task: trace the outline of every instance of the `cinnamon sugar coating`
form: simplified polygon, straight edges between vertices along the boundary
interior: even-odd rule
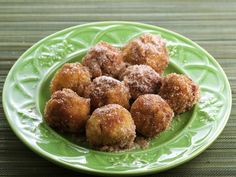
[[[147,95],[142,95],[138,97],[132,105],[131,108],[131,112],[130,110],[133,119],[136,126],[136,130],[144,136],[147,137],[153,137],[157,135],[161,132],[168,128],[171,122],[174,115],[173,111],[170,107],[165,100],[163,100],[160,96],[153,94],[145,94]]]
[[[71,89],[77,93],[78,95],[83,96],[86,88],[91,82],[91,75],[87,67],[82,66],[80,63],[66,63],[58,70],[54,76],[54,77],[51,82],[50,89],[51,89],[51,93],[53,93],[58,90],[62,90],[63,88],[67,88]]]
[[[157,73],[162,74],[164,70],[167,66],[169,62],[169,59],[168,54],[164,40],[162,39],[158,36],[151,34],[147,33],[142,35],[141,36],[130,41],[123,49],[123,59],[124,61],[133,65],[136,64],[144,64],[148,65],[154,69]]]
[[[91,106],[92,110],[108,104],[118,104],[126,108],[127,109],[129,109],[130,105],[129,104],[130,95],[129,90],[122,82],[111,77],[105,76],[101,76],[96,78],[95,78],[86,91],[85,96],[91,99]]]
[[[200,95],[200,91],[198,85],[193,82],[190,78],[184,75],[173,73],[166,75],[162,80],[162,85],[160,89],[159,95],[164,99],[165,99],[170,106],[174,111],[177,114],[179,114],[187,111],[191,109],[195,103],[199,100]]]
[[[83,132],[85,128],[86,121],[88,120],[90,112],[90,100],[79,96],[73,91],[69,89],[65,89],[54,92],[50,99],[47,103],[45,108],[44,115],[45,120],[48,124],[50,126],[62,132],[77,133]]]
[[[136,136],[134,122],[130,114],[126,109],[121,106],[117,104],[109,104],[95,110],[88,121],[86,127],[86,136],[88,140],[89,144],[96,148],[99,148],[106,151],[107,149],[109,152],[109,148],[118,149],[122,149],[131,147],[133,143]]]
[[[135,99],[139,96],[144,94],[148,94],[157,93],[160,87],[161,82],[160,81],[161,79],[158,73],[157,73],[150,67],[146,65],[131,65],[120,75],[120,79],[123,80],[124,84],[128,87],[132,98]]]
[[[110,76],[116,78],[117,78],[121,70],[125,67],[125,63],[123,62],[122,57],[121,51],[117,48],[114,47],[110,44],[106,42],[100,42],[95,45],[95,46],[91,48],[83,59],[82,63],[83,65],[88,67],[89,68],[93,78],[98,77],[103,75]]]

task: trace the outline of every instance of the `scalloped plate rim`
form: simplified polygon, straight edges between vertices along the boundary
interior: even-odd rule
[[[23,53],[14,64],[8,73],[3,88],[2,97],[3,109],[8,123],[15,134],[22,142],[34,152],[38,154],[42,157],[60,166],[77,171],[89,174],[100,175],[109,175],[113,174],[118,175],[124,175],[135,176],[160,172],[173,168],[182,164],[192,159],[201,153],[211,145],[217,138],[223,130],[229,118],[231,112],[232,102],[232,96],[230,84],[224,71],[217,61],[204,49],[195,42],[173,31],[154,25],[135,22],[123,21],[107,21],[103,22],[95,22],[78,25],[63,29],[45,37],[37,42]],[[11,75],[14,69],[21,60],[27,55],[27,51],[37,48],[39,44],[48,39],[60,33],[80,27],[83,27],[95,25],[108,25],[113,24],[128,24],[147,27],[156,28],[157,30],[164,31],[171,33],[181,38],[186,41],[190,42],[198,48],[199,48],[208,56],[211,61],[218,66],[223,76],[225,81],[229,88],[229,98],[228,102],[229,106],[226,113],[223,117],[224,121],[221,125],[219,131],[214,134],[211,138],[206,145],[202,146],[199,150],[195,151],[191,156],[182,158],[181,161],[174,162],[175,164],[158,168],[153,168],[146,171],[142,169],[140,170],[138,169],[126,171],[113,171],[99,170],[86,167],[82,165],[78,165],[78,168],[72,165],[59,160],[55,158],[49,153],[42,151],[36,147],[27,142],[24,136],[19,133],[16,125],[12,122],[9,114],[7,111],[7,107],[4,100],[6,100],[6,94],[7,90],[6,89],[9,78],[8,76]]]

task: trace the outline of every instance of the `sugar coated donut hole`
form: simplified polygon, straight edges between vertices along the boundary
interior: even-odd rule
[[[105,76],[101,76],[96,78],[95,78],[86,91],[85,96],[91,99],[91,104],[92,110],[108,104],[118,104],[126,108],[127,109],[129,109],[130,105],[129,104],[130,95],[129,90],[122,82],[111,77]]]
[[[136,130],[141,134],[146,137],[153,137],[168,128],[171,122],[174,115],[173,111],[170,107],[165,100],[163,100],[160,96],[153,94],[145,94],[147,95],[142,95],[138,97],[132,105],[131,108],[131,112],[130,110],[133,119],[136,126]]]
[[[51,98],[47,103],[45,108],[44,115],[45,120],[48,124],[50,126],[62,132],[77,133],[83,132],[85,129],[86,121],[88,120],[90,112],[90,100],[79,96],[73,91],[69,89],[65,89],[54,92],[51,97]]]
[[[87,67],[85,67],[79,63],[66,63],[57,71],[54,77],[51,82],[50,89],[51,89],[51,93],[53,93],[58,90],[62,90],[63,88],[67,88],[71,89],[77,93],[78,95],[82,96],[84,95],[84,91],[86,88],[91,82],[91,75]]]
[[[93,78],[98,77],[104,75],[110,76],[116,78],[117,78],[120,72],[125,66],[125,64],[122,59],[122,55],[121,51],[110,44],[106,42],[100,42],[95,45],[95,46],[91,48],[83,59],[82,63],[83,65],[88,67],[89,68]]]
[[[134,122],[130,114],[131,113],[121,106],[117,104],[109,104],[97,109],[92,113],[92,114],[86,125],[86,136],[90,145],[94,146],[92,147],[103,148],[104,150],[108,150],[110,146],[111,147],[120,149],[131,147],[133,143],[136,136]]]
[[[149,66],[147,65],[131,65],[120,75],[120,79],[123,80],[124,84],[128,87],[132,98],[135,99],[139,96],[145,94],[150,94],[157,93],[160,87],[161,81],[160,83],[161,79],[158,73]]]
[[[151,34],[146,33],[137,38],[134,39],[129,42],[128,43],[123,49],[123,59],[124,61],[133,65],[136,64],[144,64],[148,65],[154,69],[157,73],[162,74],[164,70],[167,66],[169,62],[168,52],[167,51],[165,42],[159,36]]]
[[[176,114],[179,114],[187,111],[191,109],[195,103],[199,100],[200,95],[200,91],[198,85],[193,82],[190,78],[186,76],[181,74],[172,73],[165,76],[162,80],[162,85],[160,89],[159,95],[164,99],[166,100],[168,104],[169,104]]]

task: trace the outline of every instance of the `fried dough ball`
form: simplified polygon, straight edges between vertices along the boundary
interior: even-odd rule
[[[123,67],[125,67],[125,63],[123,61],[121,51],[113,46],[106,42],[99,42],[93,47],[89,50],[87,54],[83,59],[83,65],[88,67],[89,68],[93,78],[103,75],[111,76],[112,77],[117,78],[119,74]]]
[[[179,114],[184,112],[190,110],[195,103],[199,100],[200,94],[199,87],[189,78],[187,76],[174,73],[171,73],[162,79],[162,85],[160,89],[159,95],[168,102],[168,103],[175,113]]]
[[[62,132],[78,133],[83,131],[85,128],[86,123],[89,117],[90,111],[90,100],[85,98],[83,98],[77,95],[77,93],[69,89],[64,89],[54,92],[51,97],[51,98],[47,103],[45,109],[44,116],[45,114],[45,120],[51,127],[56,129]]]
[[[154,69],[157,73],[162,74],[164,70],[167,66],[169,62],[168,53],[165,44],[165,42],[158,36],[150,34],[146,33],[148,34],[144,34],[137,38],[130,41],[123,49],[123,59],[124,61],[134,65],[135,64],[144,64],[148,65]]]
[[[128,87],[132,98],[135,99],[139,96],[145,94],[149,94],[157,92],[159,90],[161,82],[160,81],[161,79],[158,73],[155,72],[150,66],[144,65],[131,65],[121,74],[120,79],[124,81],[125,85]]]
[[[131,108],[131,112],[130,110],[133,119],[136,126],[137,131],[141,134],[146,137],[153,137],[155,136],[166,129],[170,124],[174,115],[173,111],[170,107],[165,100],[163,100],[160,96],[153,94],[145,94],[147,95],[142,95],[138,97],[132,105]]]
[[[127,109],[130,107],[129,102],[130,96],[129,89],[121,82],[111,77],[105,76],[101,76],[96,78],[95,78],[86,91],[86,97],[90,98],[91,100],[91,107],[93,110],[99,107],[103,106],[107,104],[118,104],[126,108]]]
[[[107,149],[106,146],[109,147],[117,147],[122,149],[125,148],[129,147],[132,145],[136,135],[134,122],[130,114],[126,109],[121,106],[117,104],[109,104],[95,110],[88,121],[86,127],[86,136],[89,143],[90,144],[95,147],[100,148]]]
[[[83,96],[85,88],[91,83],[91,75],[87,67],[85,67],[79,63],[66,63],[58,70],[53,79],[51,82],[51,87],[50,85],[51,91],[51,93],[53,93],[58,90],[62,90],[63,88],[67,88],[71,89],[77,93],[78,95]]]

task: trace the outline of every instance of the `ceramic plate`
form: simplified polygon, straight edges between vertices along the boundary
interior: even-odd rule
[[[191,159],[196,156],[208,147],[217,137],[223,129],[229,117],[231,106],[231,92],[229,83],[224,72],[218,63],[203,49],[195,43],[188,39],[178,34],[159,27],[144,24],[128,22],[103,22],[101,23],[92,23],[73,27],[60,31],[45,38],[34,45],[21,56],[11,69],[6,79],[3,91],[3,104],[6,116],[11,127],[17,136],[32,150],[51,161],[68,168],[79,171],[103,175],[117,174],[118,175],[138,175],[159,172],[173,167],[183,163]],[[131,39],[148,32],[159,35],[166,40],[170,58],[170,63],[164,74],[173,72],[186,74],[200,85],[201,93],[201,98],[199,103],[190,111],[175,118],[168,130],[162,133],[151,141],[149,148],[143,150],[139,149],[116,153],[101,152],[91,149],[87,146],[75,141],[73,137],[66,137],[59,134],[47,126],[43,119],[43,113],[45,102],[50,98],[49,87],[50,80],[57,69],[66,62],[71,62],[80,61],[90,47],[102,40],[110,43],[117,47],[121,47]]]

